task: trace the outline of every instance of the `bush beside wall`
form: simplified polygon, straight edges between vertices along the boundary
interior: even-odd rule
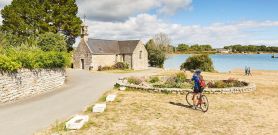
[[[64,52],[58,52],[52,51],[46,52],[39,49],[28,49],[6,48],[5,50],[1,52],[0,57],[0,71],[5,72],[15,72],[22,68],[29,69],[42,69],[59,68],[63,68],[69,65],[70,63],[70,56],[68,53]]]

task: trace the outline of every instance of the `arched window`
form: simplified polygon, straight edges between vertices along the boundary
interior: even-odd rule
[[[142,59],[142,51],[140,51],[139,55],[139,59]]]

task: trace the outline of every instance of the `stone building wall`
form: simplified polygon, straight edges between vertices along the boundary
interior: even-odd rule
[[[148,54],[146,49],[143,43],[140,41],[133,52],[132,53],[120,54],[92,54],[89,47],[88,46],[84,39],[82,39],[79,44],[77,48],[74,50],[73,59],[73,68],[77,69],[81,69],[84,67],[85,70],[98,70],[99,65],[100,66],[111,66],[118,62],[125,62],[130,65],[128,66],[132,69],[136,70],[140,70],[147,69],[148,67]]]
[[[123,58],[124,62],[128,64],[130,69],[133,69],[132,60],[133,62],[132,58],[132,54],[123,54]]]
[[[86,44],[83,38],[74,52],[73,57],[73,68],[78,69],[82,69],[82,62],[81,62],[83,59],[84,63],[84,69],[89,70],[90,67],[92,63],[92,56],[90,50]]]
[[[148,53],[143,43],[142,44],[141,40],[135,49],[132,56],[132,66],[134,70],[140,70],[147,69],[148,67]],[[141,58],[140,56],[141,54]]]
[[[92,64],[93,70],[97,70],[98,68],[98,66],[103,66],[101,67],[106,66],[111,66],[115,64],[119,58],[116,58],[116,55],[110,55],[106,54],[108,55],[92,55],[92,62],[93,60]]]
[[[17,73],[0,73],[0,103],[3,103],[15,101],[19,99],[21,99],[32,96],[48,92],[53,90],[63,85],[65,81],[65,70],[61,69],[57,69],[53,70],[47,69],[32,71],[26,69],[22,69]]]

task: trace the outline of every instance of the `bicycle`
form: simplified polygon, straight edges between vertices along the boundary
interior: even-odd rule
[[[209,107],[209,104],[208,99],[204,94],[200,93],[198,94],[200,95],[194,95],[199,97],[197,99],[198,101],[196,106],[202,110],[203,112],[207,112]],[[187,103],[191,106],[193,106],[193,96],[194,92],[188,92],[186,95],[186,99]]]

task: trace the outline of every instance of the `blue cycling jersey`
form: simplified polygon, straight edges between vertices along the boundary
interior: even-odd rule
[[[194,81],[194,87],[195,89],[199,89],[200,87],[200,79],[199,75],[195,74],[194,74],[191,80]]]

